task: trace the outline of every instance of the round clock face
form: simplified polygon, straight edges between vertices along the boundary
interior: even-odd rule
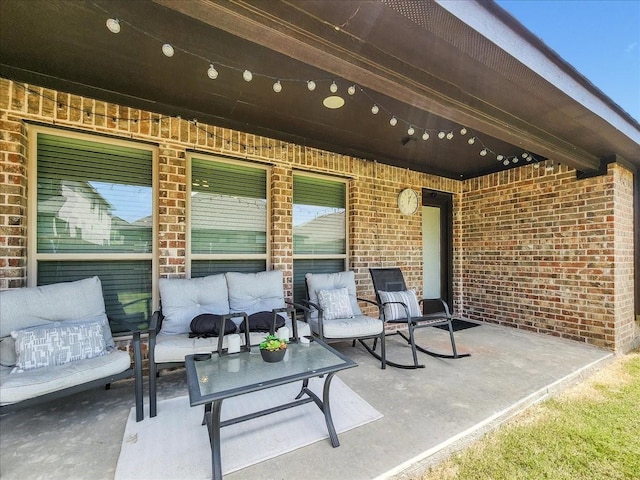
[[[414,214],[418,209],[419,203],[418,198],[418,194],[412,189],[405,189],[400,192],[398,198],[398,205],[399,209],[403,214],[410,215]]]

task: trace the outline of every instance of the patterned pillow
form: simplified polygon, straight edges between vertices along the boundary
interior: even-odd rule
[[[409,309],[409,313],[412,318],[423,316],[414,290],[393,292],[381,291],[378,292],[381,301],[384,305],[384,316],[387,321],[391,320],[406,319],[406,312],[404,306],[398,303],[385,304],[388,302],[403,302]]]
[[[323,320],[331,320],[339,318],[351,318],[354,316],[347,288],[338,288],[340,289],[324,290],[317,291],[318,302],[320,307],[323,311]]]
[[[61,322],[38,326],[11,332],[11,336],[15,339],[16,357],[16,371],[25,371],[40,368],[60,365],[74,361],[101,356],[108,354],[103,334],[103,327],[99,321],[84,323],[79,323],[71,325],[65,325]]]

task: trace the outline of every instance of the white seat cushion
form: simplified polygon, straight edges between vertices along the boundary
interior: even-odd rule
[[[323,334],[325,338],[333,339],[342,338],[349,338],[364,337],[378,335],[383,331],[383,322],[379,319],[362,315],[358,315],[351,318],[337,319],[323,321]],[[319,334],[318,327],[318,318],[312,318],[308,321],[314,333]]]
[[[131,359],[129,353],[109,348],[109,354],[88,359],[72,362],[57,366],[41,368],[22,372],[10,373],[10,368],[0,368],[0,404],[10,404],[78,385],[126,371],[131,366]]]

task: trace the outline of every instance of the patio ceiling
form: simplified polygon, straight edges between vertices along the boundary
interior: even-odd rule
[[[93,0],[3,0],[0,4],[0,76],[181,118],[217,125],[452,178],[467,178],[524,164],[523,152],[533,153],[535,161],[550,158],[584,172],[595,172],[612,157],[640,168],[640,125],[494,3],[391,0],[371,1],[265,0]],[[334,110],[322,106],[334,80],[346,105]],[[111,34],[104,24],[109,17],[121,19],[121,33]],[[160,52],[163,43],[173,44],[176,54],[169,59]],[[213,81],[206,75],[211,62],[220,75]],[[254,73],[251,83],[241,79],[245,68]],[[275,94],[272,84],[280,79],[283,91]],[[438,139],[440,131],[453,134],[453,139]],[[313,92],[306,87],[310,78],[318,85]],[[399,121],[394,128],[388,122],[393,115]],[[376,116],[370,112],[374,104],[380,108]],[[346,91],[355,84],[355,95]],[[425,129],[431,138],[422,140]]]

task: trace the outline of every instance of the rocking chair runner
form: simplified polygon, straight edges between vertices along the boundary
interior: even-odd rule
[[[413,365],[398,364],[387,359],[386,363],[395,367],[411,369],[418,368],[424,368],[423,364],[418,363],[417,354],[418,350],[429,355],[441,358],[458,358],[470,356],[470,354],[458,354],[455,343],[451,316],[447,303],[441,299],[423,299],[418,302],[414,292],[407,289],[402,272],[399,268],[370,268],[370,272],[381,316],[385,323],[406,323],[408,327],[408,336],[403,332],[398,330],[393,334],[398,334],[408,342],[412,349]],[[449,355],[432,352],[416,344],[414,330],[420,327],[447,325],[449,332],[453,354]]]

